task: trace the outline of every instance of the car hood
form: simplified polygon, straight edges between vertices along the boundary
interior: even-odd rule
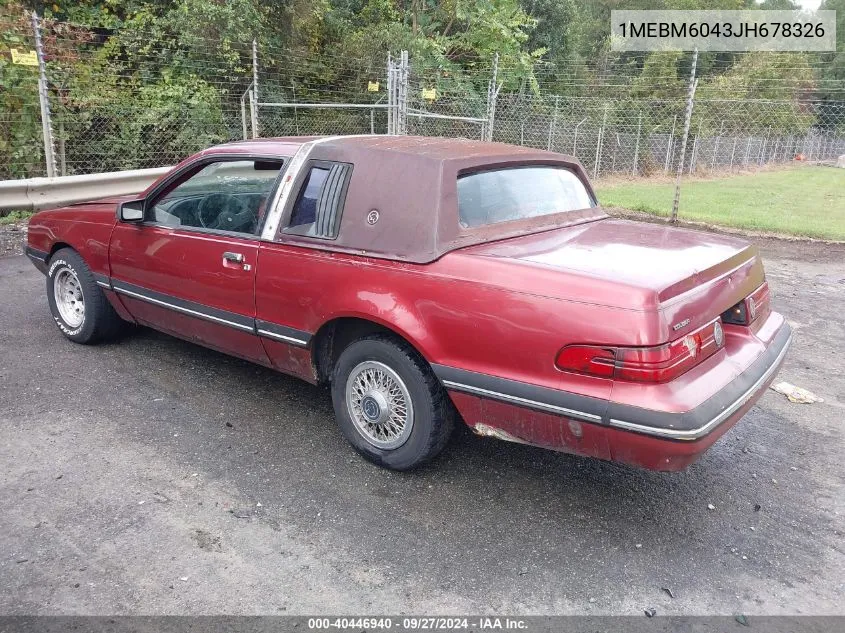
[[[655,224],[611,218],[462,249],[464,255],[518,268],[523,273],[515,275],[521,289],[562,298],[637,309],[662,306],[681,296],[737,274],[743,282],[731,295],[737,295],[735,302],[747,295],[741,292],[764,281],[762,266],[755,246],[737,238]],[[729,307],[732,303],[721,308],[716,314]],[[524,267],[532,269],[531,275]]]
[[[97,205],[116,205],[120,203],[138,199],[138,194],[127,194],[129,195],[111,196],[82,201],[70,204],[68,207],[75,207]]]

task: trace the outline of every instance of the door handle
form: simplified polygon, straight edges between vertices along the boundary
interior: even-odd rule
[[[223,267],[233,264],[237,264],[242,266],[243,270],[247,271],[251,270],[251,266],[245,262],[245,257],[242,253],[228,252],[224,252],[222,257],[223,259]]]

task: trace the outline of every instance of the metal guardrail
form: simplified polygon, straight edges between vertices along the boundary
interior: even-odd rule
[[[169,171],[171,167],[49,178],[36,178],[17,180],[0,181],[0,210],[36,210],[113,196],[126,195],[142,192],[159,177]]]

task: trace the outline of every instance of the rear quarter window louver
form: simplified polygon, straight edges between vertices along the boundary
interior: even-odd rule
[[[346,164],[333,164],[324,184],[318,203],[314,233],[316,237],[329,238],[337,237],[338,225],[347,181],[350,170],[350,166]]]

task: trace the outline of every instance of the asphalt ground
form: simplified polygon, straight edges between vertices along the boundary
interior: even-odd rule
[[[763,244],[775,305],[796,327],[796,340],[779,378],[816,392],[825,402],[801,406],[772,391],[697,463],[683,473],[655,473],[457,432],[441,458],[419,471],[401,474],[378,469],[356,455],[335,427],[329,391],[143,328],[118,343],[88,347],[65,341],[49,316],[43,276],[22,256],[0,257],[0,607],[1,614],[639,614],[651,607],[659,614],[843,614],[845,582],[845,456],[843,434],[845,411],[845,248],[772,242]]]

